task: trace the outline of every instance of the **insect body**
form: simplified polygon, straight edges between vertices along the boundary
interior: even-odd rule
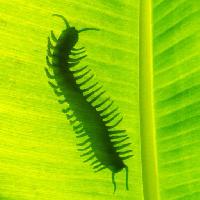
[[[78,144],[80,152],[82,152],[81,157],[85,157],[84,163],[90,161],[95,173],[106,168],[110,169],[112,173],[112,181],[114,185],[114,192],[116,189],[116,185],[114,177],[116,173],[124,169],[126,170],[126,187],[128,190],[128,168],[123,161],[133,156],[129,153],[132,151],[125,148],[131,143],[124,143],[128,138],[124,130],[115,130],[116,126],[121,122],[120,114],[117,108],[112,109],[114,102],[107,98],[99,102],[99,100],[105,92],[99,84],[98,82],[92,82],[94,76],[90,71],[87,66],[77,67],[81,60],[86,57],[86,55],[80,56],[85,53],[84,48],[75,49],[75,46],[79,38],[79,33],[89,30],[99,30],[92,28],[86,28],[78,30],[74,27],[70,27],[66,19],[60,15],[54,14],[54,16],[60,17],[66,23],[66,29],[64,29],[57,40],[52,30],[51,32],[51,40],[48,36],[47,64],[49,69],[45,68],[48,78],[54,80],[55,83],[49,81],[50,84],[57,96],[63,96],[65,100],[59,100],[60,103],[68,103],[69,107],[63,110],[73,127],[76,134],[76,137],[83,141]],[[56,43],[53,45],[51,41],[52,40]]]

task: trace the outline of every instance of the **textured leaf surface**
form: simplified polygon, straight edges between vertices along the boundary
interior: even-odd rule
[[[0,198],[13,200],[50,199],[60,200],[69,199],[75,200],[86,199],[143,199],[141,174],[138,105],[138,0],[123,1],[113,0],[109,1],[103,0],[96,0],[92,1],[84,0],[77,1],[71,0],[43,1],[35,0],[31,1],[17,0],[5,1],[1,0],[1,17],[0,21],[1,27],[1,56],[0,60],[1,66],[1,93],[0,102],[1,106],[0,155]],[[123,124],[132,140],[135,157],[127,161],[130,167],[129,178],[130,192],[125,191],[125,172],[118,174],[116,178],[118,187],[117,193],[113,196],[113,186],[111,182],[111,173],[107,170],[95,174],[89,165],[82,162],[76,147],[76,140],[72,129],[61,110],[62,109],[47,82],[47,78],[44,72],[47,40],[50,30],[54,30],[57,36],[65,26],[61,21],[51,16],[54,12],[64,15],[70,23],[78,28],[87,27],[101,28],[99,33],[90,32],[82,34],[79,44],[86,47],[88,56],[85,61],[95,73],[98,79],[103,83],[106,90],[116,102],[124,116]]]
[[[138,50],[139,0],[96,0],[92,1],[84,0],[77,1],[71,0],[42,1],[36,0],[29,2],[22,0],[11,0],[6,2],[2,0],[1,5],[0,25],[1,41],[1,71],[0,75],[1,83],[0,110],[1,114],[0,127],[0,199],[4,200],[59,199],[85,200],[94,199],[130,199],[143,200],[140,149],[138,86],[139,79]],[[195,200],[200,198],[199,144],[200,118],[200,87],[199,22],[200,16],[198,0],[153,0],[153,39],[154,73],[153,71],[156,126],[156,137],[158,161],[159,191],[162,200]],[[50,30],[54,30],[57,36],[65,25],[60,20],[50,17],[54,12],[66,16],[70,23],[78,28],[87,27],[101,28],[100,32],[95,33],[90,32],[82,34],[79,44],[86,47],[88,56],[82,64],[88,64],[110,95],[116,102],[124,116],[122,127],[127,129],[128,134],[132,140],[135,157],[127,161],[130,169],[129,178],[130,192],[125,191],[125,176],[124,171],[116,176],[118,186],[117,193],[113,196],[113,187],[111,183],[111,173],[107,170],[95,174],[89,165],[82,162],[76,147],[76,139],[72,129],[61,111],[62,107],[58,102],[47,82],[47,78],[44,71],[47,40]]]
[[[154,0],[154,85],[155,103],[156,125],[158,153],[158,166],[160,182],[160,187],[161,199],[174,199],[179,200],[186,199],[195,200],[200,198],[200,172],[199,167],[200,161],[199,157],[200,133],[200,82],[200,57],[199,52],[200,46],[199,39],[199,24],[200,14],[199,10],[200,6],[199,1],[193,0],[188,1],[182,0],[170,1],[172,0]]]

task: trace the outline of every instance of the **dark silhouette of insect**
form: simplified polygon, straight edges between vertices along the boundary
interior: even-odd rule
[[[63,96],[65,100],[59,100],[60,103],[68,102],[68,108],[63,110],[72,125],[77,137],[83,141],[78,144],[81,148],[78,150],[82,152],[81,157],[86,157],[85,162],[90,162],[96,173],[106,168],[110,169],[112,173],[112,181],[114,185],[114,191],[116,190],[115,173],[117,173],[124,169],[126,170],[126,187],[128,191],[128,168],[123,161],[131,157],[131,150],[126,149],[131,143],[123,143],[129,138],[125,132],[125,130],[115,130],[116,126],[121,122],[122,118],[117,108],[113,108],[113,102],[109,98],[101,99],[105,91],[102,90],[102,86],[97,82],[92,81],[94,76],[88,66],[78,67],[78,65],[82,59],[86,57],[84,47],[77,49],[75,46],[79,38],[79,33],[90,30],[99,30],[94,28],[84,28],[78,31],[75,27],[71,27],[67,21],[63,16],[56,14],[52,16],[56,16],[64,20],[66,27],[57,39],[52,30],[51,33],[51,38],[55,45],[52,44],[48,36],[47,64],[49,68],[45,68],[48,78],[54,80],[55,83],[48,81],[57,96]]]

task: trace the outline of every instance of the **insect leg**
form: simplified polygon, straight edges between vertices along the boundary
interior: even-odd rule
[[[90,143],[90,138],[87,139],[83,142],[78,144],[78,146],[82,146],[88,143],[89,141]]]
[[[132,155],[127,155],[129,156],[121,157],[122,160],[124,160],[128,159],[134,156]]]
[[[87,65],[79,69],[78,69],[71,71],[75,74],[78,73],[82,71],[88,67],[88,65]]]
[[[56,89],[60,88],[58,86],[53,83],[49,81],[48,82],[49,84],[52,88]]]
[[[82,162],[87,162],[93,159],[94,157],[95,159],[95,155],[92,155],[92,156]]]
[[[49,36],[48,39],[48,48],[50,49],[54,49],[55,48],[51,42]]]
[[[84,128],[79,129],[81,130],[75,130],[76,134],[80,134],[84,133]]]
[[[106,98],[105,100],[98,104],[94,106],[95,108],[96,109],[100,107],[108,101],[110,100],[110,97]]]
[[[94,165],[100,162],[97,160],[93,161],[90,165]]]
[[[49,79],[55,79],[55,76],[51,74],[50,73],[48,69],[46,67],[45,70],[46,74]]]
[[[80,47],[82,48],[79,48],[75,49],[77,48],[72,48],[73,51],[77,51],[82,50],[86,47]]]
[[[59,97],[63,95],[64,94],[56,89],[54,89],[54,93]]]
[[[85,55],[78,58],[74,59],[73,58],[69,58],[69,62],[76,62],[81,60],[87,56],[88,55]]]
[[[113,135],[115,136],[110,136],[110,138],[111,140],[120,139],[128,136],[126,134],[122,134],[120,135],[116,135],[118,136]]]
[[[81,148],[77,149],[80,151],[84,151],[90,148],[92,146],[90,145],[86,146],[87,147],[80,149]]]
[[[90,90],[96,86],[97,84],[98,86],[98,82],[97,82],[92,85],[86,88],[82,89],[83,92],[86,92]]]
[[[85,153],[80,155],[80,157],[82,157],[90,155],[92,152],[93,154],[93,150],[91,150]]]
[[[93,91],[88,93],[87,95],[84,95],[86,99],[87,99],[98,92],[98,91],[102,89],[102,86],[99,87]]]
[[[128,183],[128,168],[129,167],[125,166],[126,174],[126,189],[129,190]]]
[[[120,150],[123,149],[128,146],[132,144],[131,143],[128,143],[124,144],[120,146],[115,147],[116,150]]]
[[[72,68],[80,63],[81,62],[76,62],[72,63],[68,63],[69,68]]]
[[[62,104],[66,103],[68,101],[65,99],[63,100],[58,100],[59,103]]]
[[[94,166],[93,165],[93,169],[96,169],[102,166],[102,164],[100,163],[98,164]]]
[[[49,58],[50,57],[46,56],[46,59],[47,65],[51,68],[55,66],[51,63],[50,62]]]
[[[72,52],[69,54],[76,56],[74,55],[78,55],[86,52],[86,50],[76,53],[74,52]]]
[[[50,48],[47,49],[47,54],[49,57],[53,57],[53,53],[52,55]]]
[[[68,113],[70,110],[70,108],[64,108],[66,109],[62,109],[63,114],[64,113]]]
[[[120,154],[118,155],[123,155],[128,153],[132,153],[132,150],[129,150],[121,152],[116,152]]]
[[[104,121],[108,124],[118,117],[120,114],[121,113],[116,113],[113,117],[107,120],[108,119],[104,120],[103,118],[103,122]]]
[[[75,115],[71,114],[65,113],[67,117],[68,120],[72,119],[74,116]]]
[[[114,125],[110,126],[105,125],[109,128],[107,129],[111,129],[117,126],[123,119],[123,117],[121,117]]]
[[[106,92],[104,91],[101,92],[101,93],[96,96],[90,101],[88,101],[92,104],[93,103]]]
[[[76,83],[81,86],[85,84],[91,80],[94,76],[94,74],[91,75],[91,76],[84,81],[80,83]]]
[[[114,131],[109,131],[109,134],[112,135],[116,135],[121,134],[126,132],[126,130],[112,130]]]
[[[107,114],[102,114],[101,116],[104,118],[110,117],[113,113],[114,115],[118,109],[118,107],[114,109]]]
[[[102,167],[94,171],[96,173],[104,169],[106,169],[105,165],[104,167],[103,165]]]
[[[112,141],[113,146],[114,145],[116,145],[120,144],[129,139],[129,137],[127,135],[126,137],[120,140],[114,141]]]
[[[88,70],[84,73],[78,76],[75,76],[75,80],[76,78],[77,80],[82,78],[87,75],[87,74],[91,72],[91,69]]]
[[[115,175],[115,174],[113,171],[112,176],[112,181],[114,188],[114,194],[116,190],[116,188]]]
[[[107,110],[113,105],[114,101],[111,101],[106,107],[101,110],[97,111],[101,114],[103,113]]]
[[[58,40],[55,35],[53,31],[51,29],[51,37],[54,42],[57,42]]]
[[[85,133],[78,135],[75,137],[80,138],[88,135]]]

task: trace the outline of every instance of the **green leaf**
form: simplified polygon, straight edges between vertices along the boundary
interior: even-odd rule
[[[160,184],[159,188],[160,190],[161,199],[174,199],[178,200],[187,199],[199,199],[200,195],[199,191],[200,185],[200,178],[199,180],[200,170],[199,166],[200,162],[199,155],[200,136],[199,138],[200,122],[200,78],[199,31],[200,14],[199,10],[200,6],[199,1],[194,0],[188,1],[178,0],[174,1],[166,0],[154,0],[153,15],[154,15],[153,22],[154,32],[153,30],[154,64],[154,96],[155,100],[156,132],[159,180]]]
[[[200,62],[199,47],[199,4],[196,0],[190,1],[170,1],[168,0],[156,1],[143,0],[140,4],[140,101],[141,147],[142,151],[144,198],[152,200],[163,199],[199,199],[200,195],[199,189],[200,181],[199,177],[200,171],[199,147],[200,141],[199,132],[200,96],[200,70],[199,66]],[[151,20],[153,13],[153,22]]]
[[[40,0],[27,1],[23,0],[1,1],[1,96],[0,100],[1,104],[0,165],[0,194],[3,200],[7,198],[21,200],[42,199],[68,200],[91,199],[143,199],[142,186],[139,127],[138,96],[138,19],[139,4],[138,0],[121,1],[115,0],[108,1],[104,0],[96,0],[92,1],[84,0],[77,1],[71,0],[58,0],[54,1]],[[50,87],[44,70],[46,63],[47,38],[53,29],[57,37],[64,28],[64,24],[59,18],[51,17],[53,13],[61,14],[67,18],[70,24],[78,29],[86,27],[100,28],[100,32],[87,32],[81,33],[78,45],[86,47],[88,57],[83,61],[83,65],[88,64],[104,87],[107,92],[120,108],[120,112],[125,116],[121,127],[126,129],[131,139],[135,157],[130,159],[126,162],[129,167],[129,185],[130,191],[126,191],[125,178],[125,171],[116,175],[117,190],[114,196],[110,170],[105,170],[95,174],[90,165],[83,163],[76,146],[77,140],[71,126],[61,111],[63,107],[57,102],[57,98]]]
[[[158,169],[157,157],[156,134],[155,120],[154,105],[154,96],[153,91],[154,87],[153,82],[154,75],[153,74],[153,44],[152,40],[153,36],[152,23],[152,2],[148,0],[144,0],[140,2],[140,35],[139,44],[140,48],[139,53],[140,68],[139,73],[139,85],[140,121],[141,146],[142,165],[143,181],[143,189],[144,199],[154,200],[158,200],[160,196],[159,186]]]
[[[23,0],[1,1],[0,29],[1,41],[1,70],[0,77],[1,83],[0,110],[1,114],[0,127],[0,199],[5,200],[66,200],[78,200],[82,199],[91,200],[113,199],[126,200],[133,199],[140,200],[144,199],[151,200],[195,200],[200,198],[200,161],[199,157],[200,103],[200,77],[199,34],[200,6],[197,0],[110,0],[58,0],[54,1],[40,0],[27,1]],[[48,79],[45,74],[46,61],[47,39],[52,29],[57,37],[64,28],[63,22],[51,15],[55,13],[65,16],[71,25],[79,29],[87,27],[100,28],[100,32],[86,32],[81,34],[78,44],[86,47],[88,57],[83,61],[83,65],[88,64],[108,93],[120,108],[124,118],[120,127],[125,128],[131,139],[134,156],[125,162],[129,167],[129,192],[125,187],[125,171],[121,172],[116,176],[117,190],[114,195],[110,170],[105,170],[95,174],[89,165],[83,163],[76,146],[77,140],[71,126],[61,111],[64,107],[57,102],[57,98],[48,84]]]

